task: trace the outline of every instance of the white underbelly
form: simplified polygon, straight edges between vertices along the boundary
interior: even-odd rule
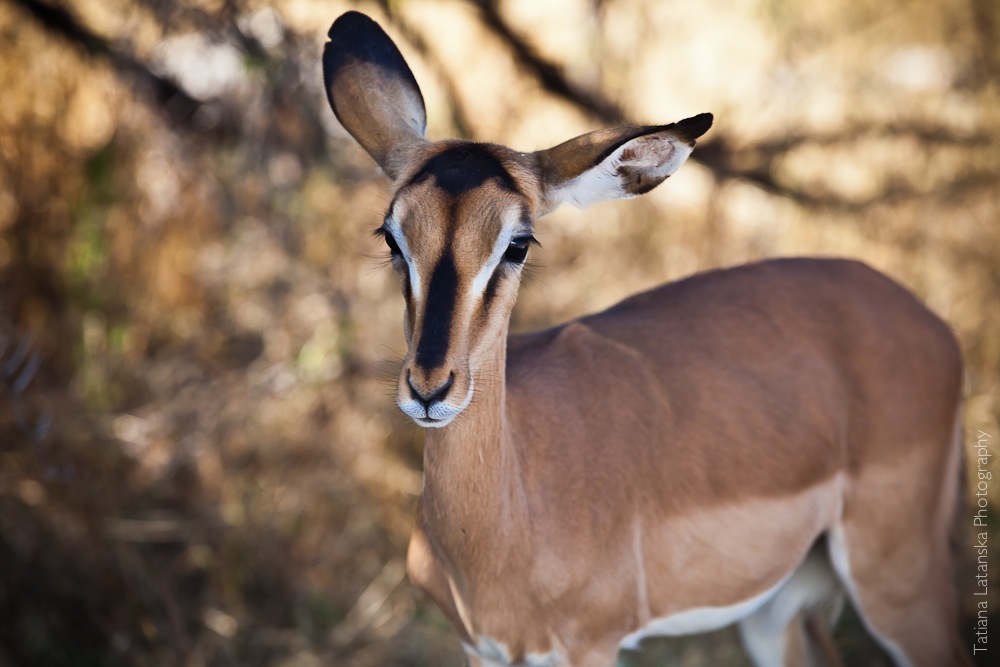
[[[793,574],[793,569],[773,587],[762,593],[749,599],[732,605],[720,607],[699,607],[652,620],[639,630],[628,635],[621,641],[620,648],[628,650],[637,650],[641,642],[648,637],[696,634],[713,631],[732,624],[748,616],[760,608],[777,593]]]

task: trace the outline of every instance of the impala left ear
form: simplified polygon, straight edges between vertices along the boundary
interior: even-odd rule
[[[378,24],[367,16],[355,11],[349,11],[339,17],[330,28],[323,55],[323,73],[328,99],[335,114],[343,126],[373,158],[390,178],[397,179],[402,161],[398,156],[409,147],[423,143],[426,126],[426,112],[420,89],[400,51]]]
[[[691,153],[698,138],[712,126],[712,114],[704,113],[669,125],[629,127],[595,131],[572,139],[562,144],[535,154],[543,188],[543,213],[549,212],[565,202],[582,208],[598,201],[631,197],[647,192],[658,185],[681,166]]]

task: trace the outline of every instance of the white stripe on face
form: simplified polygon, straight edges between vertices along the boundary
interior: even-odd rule
[[[421,301],[421,286],[420,277],[407,244],[407,240],[402,231],[399,219],[403,217],[405,212],[405,205],[398,201],[393,204],[391,214],[384,220],[384,226],[392,235],[394,240],[399,248],[407,267],[409,276],[411,295],[415,305]]]
[[[500,233],[496,241],[490,257],[477,274],[470,287],[471,301],[484,294],[491,277],[501,261],[511,242],[516,236],[526,236],[532,233],[531,228],[522,228],[520,222],[522,213],[518,208],[508,212]]]

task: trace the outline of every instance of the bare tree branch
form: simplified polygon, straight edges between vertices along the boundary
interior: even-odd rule
[[[150,67],[128,54],[113,48],[108,41],[83,26],[66,8],[53,6],[39,0],[9,0],[14,4],[25,10],[52,34],[82,49],[90,56],[104,58],[111,62],[115,68],[137,81],[140,87],[151,92],[158,106],[163,109],[171,121],[183,125],[190,124],[203,103],[188,94],[174,81],[153,71]]]
[[[472,138],[474,134],[467,115],[464,110],[454,79],[449,74],[440,59],[434,54],[421,34],[408,23],[398,12],[394,11],[391,3],[387,0],[379,0],[380,5],[397,28],[419,53],[427,59],[437,74],[444,88],[449,101],[449,110],[451,117],[451,123],[460,137]]]
[[[568,80],[560,66],[541,57],[525,39],[516,33],[499,12],[497,0],[469,0],[479,11],[485,26],[510,48],[518,62],[550,93],[570,102],[585,112],[607,124],[620,124],[626,122],[625,113],[619,106],[599,93],[582,89]]]

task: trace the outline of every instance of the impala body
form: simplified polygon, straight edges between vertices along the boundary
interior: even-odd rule
[[[839,664],[828,631],[846,596],[897,665],[929,667],[970,664],[957,639],[949,541],[960,473],[961,357],[948,327],[895,282],[855,261],[810,259],[779,260],[706,273],[638,295],[603,312],[539,333],[508,338],[509,317],[537,219],[557,206],[632,196],[654,188],[681,165],[712,121],[708,113],[664,126],[640,126],[596,131],[542,152],[524,153],[493,144],[425,140],[425,110],[419,89],[399,51],[372,19],[351,11],[334,22],[324,56],[326,90],[336,116],[393,180],[393,197],[381,228],[406,301],[404,324],[408,347],[397,386],[397,405],[426,430],[424,490],[407,560],[411,579],[441,607],[476,665],[610,667],[620,649],[637,649],[645,636],[702,632],[737,622],[749,656],[760,666]]]

